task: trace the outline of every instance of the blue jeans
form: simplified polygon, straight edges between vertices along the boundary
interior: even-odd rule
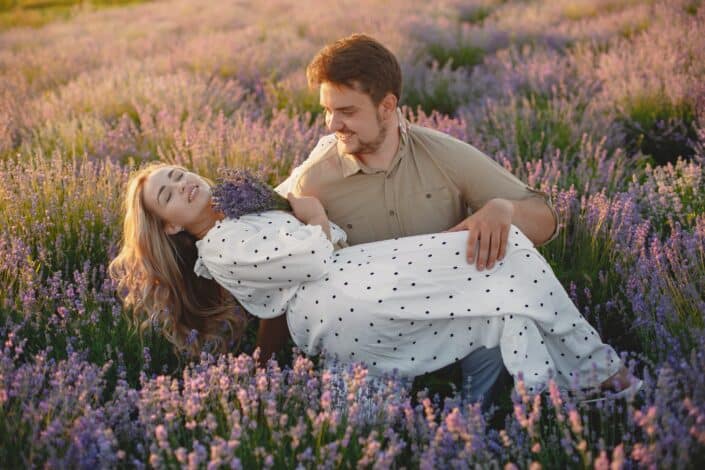
[[[492,403],[494,397],[493,388],[504,371],[505,370],[499,346],[490,349],[483,347],[474,351],[461,360],[461,375],[462,379],[461,392],[463,399],[473,403],[481,400],[482,411],[486,411]]]

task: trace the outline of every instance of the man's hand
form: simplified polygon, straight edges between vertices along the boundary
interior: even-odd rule
[[[480,271],[486,267],[491,269],[496,261],[503,259],[506,252],[506,248],[510,227],[514,213],[514,206],[512,202],[506,199],[496,198],[489,201],[479,210],[448,231],[458,231],[469,230],[469,235],[467,245],[467,258],[469,265],[476,261],[476,268]]]

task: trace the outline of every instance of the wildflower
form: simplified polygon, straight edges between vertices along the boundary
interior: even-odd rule
[[[656,427],[657,409],[655,406],[651,406],[645,414],[639,410],[636,411],[634,416],[636,421],[638,425],[644,429],[648,436],[653,437],[656,432]]]
[[[257,383],[257,388],[258,392],[263,393],[267,391],[268,385],[268,376],[263,373],[258,375],[256,379]]]
[[[520,426],[525,429],[529,427],[529,421],[526,416],[524,407],[519,403],[514,403],[514,411],[515,417]]]
[[[605,451],[603,450],[602,450],[599,455],[597,459],[595,459],[594,465],[594,469],[597,470],[609,470],[609,460]]]
[[[583,429],[579,413],[575,409],[571,409],[568,414],[569,421],[571,429],[576,436],[578,436],[582,434]]]
[[[158,454],[152,453],[151,453],[149,457],[149,462],[152,467],[157,468],[161,467],[162,463],[162,459],[161,458]]]
[[[615,447],[612,454],[612,462],[609,470],[621,470],[625,464],[625,460],[624,445],[621,443]]]
[[[516,390],[518,393],[521,400],[524,404],[528,404],[529,400],[529,397],[525,387],[525,383],[524,383],[523,379],[519,378],[516,383],[515,386]]]
[[[465,436],[469,437],[465,431],[466,427],[466,424],[460,411],[456,406],[445,418],[445,425],[449,432],[458,435],[462,437]]]
[[[65,318],[66,317],[68,313],[68,309],[67,308],[63,306],[59,306],[57,309],[57,313],[61,318]]]
[[[330,390],[325,390],[321,395],[321,408],[324,410],[330,410],[331,408],[331,394]]]
[[[188,461],[188,457],[187,450],[183,447],[178,447],[174,452],[174,454],[178,462],[184,465],[186,465]]]
[[[502,441],[502,444],[507,448],[511,446],[512,442],[507,433],[505,429],[502,429],[499,434]]]
[[[642,443],[638,443],[633,446],[632,452],[632,458],[637,461],[641,463],[645,466],[649,466],[652,461],[652,456],[649,448]]]
[[[188,468],[190,469],[194,469],[199,468],[201,461],[199,454],[195,451],[193,451],[188,454]]]
[[[541,394],[536,394],[533,399],[533,403],[532,410],[529,416],[530,424],[533,427],[534,424],[538,423],[541,413]]]
[[[186,344],[188,345],[192,345],[197,341],[198,335],[198,331],[195,329],[191,329],[186,339]]]
[[[164,441],[167,439],[168,435],[165,426],[160,424],[155,429],[155,435],[158,441]]]
[[[557,414],[561,408],[563,403],[560,392],[556,383],[552,378],[549,382],[549,395],[552,403]],[[558,420],[562,421],[562,417]]]

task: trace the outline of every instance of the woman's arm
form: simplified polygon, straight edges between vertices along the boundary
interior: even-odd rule
[[[260,353],[258,363],[258,367],[265,367],[268,360],[274,355],[278,354],[286,345],[290,337],[286,318],[286,314],[274,318],[268,319],[260,319],[257,337],[256,346],[260,348]]]
[[[310,196],[296,196],[290,192],[287,197],[292,207],[294,215],[302,222],[309,225],[319,225],[329,240],[331,240],[331,232],[329,220],[321,203],[317,198]]]
[[[258,361],[258,366],[265,367],[268,360],[274,355],[280,352],[286,345],[290,337],[286,318],[286,314],[274,318],[268,319],[260,319],[256,345],[260,348],[260,355]],[[317,198],[311,197],[297,197],[289,192],[288,198],[295,216],[304,223],[310,225],[319,225],[329,240],[331,240],[331,234],[330,223],[320,202]]]
[[[330,225],[329,221],[326,215],[324,215],[315,217],[304,223],[311,225],[319,225],[322,229],[328,240],[332,240]]]

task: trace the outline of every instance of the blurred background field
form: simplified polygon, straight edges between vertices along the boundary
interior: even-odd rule
[[[1,0],[0,5],[0,29],[7,29],[15,27],[38,27],[50,22],[70,18],[82,12],[108,7],[137,3],[143,0]]]
[[[696,468],[705,461],[705,293],[705,7],[702,1],[598,0],[312,1],[17,1],[0,3],[0,466],[101,467],[243,466],[249,467],[466,467],[475,465],[615,468],[644,466]],[[364,370],[354,367],[333,375],[293,353],[267,371],[255,371],[250,360],[256,321],[234,356],[191,359],[177,356],[155,330],[141,341],[129,327],[104,268],[116,251],[120,233],[120,198],[129,172],[147,160],[179,163],[212,177],[221,166],[244,166],[261,171],[274,185],[307,156],[324,130],[316,92],[306,88],[304,66],[323,44],[354,32],[367,32],[386,44],[399,58],[404,72],[403,110],[411,121],[441,130],[474,145],[528,183],[551,193],[563,223],[559,238],[541,249],[585,316],[646,381],[645,393],[632,403],[614,402],[595,408],[578,408],[565,396],[512,396],[507,386],[496,414],[485,416],[452,396],[459,379],[455,367],[418,380],[409,391],[393,380],[377,388],[363,383]]]

